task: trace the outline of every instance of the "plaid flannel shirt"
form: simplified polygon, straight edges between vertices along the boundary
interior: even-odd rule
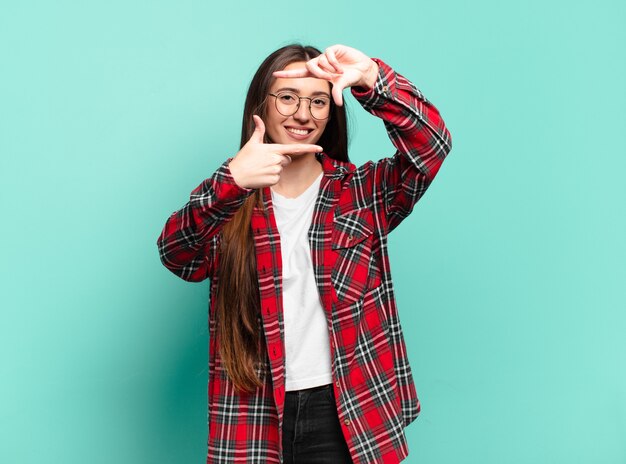
[[[331,347],[333,384],[340,423],[354,463],[398,463],[409,454],[403,429],[416,418],[420,411],[394,296],[387,250],[387,235],[410,213],[433,179],[451,148],[451,137],[438,111],[413,84],[379,59],[373,59],[379,64],[379,74],[373,89],[351,88],[352,93],[365,110],[382,119],[397,152],[392,156],[357,167],[352,163],[335,161],[323,153],[315,154],[324,171],[308,235],[315,277],[321,303],[326,313]],[[209,301],[208,463],[282,463],[282,428],[285,393],[285,383],[280,238],[272,208],[270,187],[264,187],[262,195],[267,212],[255,207],[251,221],[256,255],[261,307],[260,318],[267,348],[266,361],[257,371],[264,385],[248,395],[236,392],[222,365],[217,347],[214,300]],[[157,242],[163,265],[188,282],[211,278],[211,295],[220,283],[214,277],[219,261],[220,228],[255,190],[236,185],[228,167],[229,158],[191,193],[190,202],[170,216]]]

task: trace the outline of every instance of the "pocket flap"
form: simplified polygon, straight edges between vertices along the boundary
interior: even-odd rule
[[[373,216],[371,210],[367,209],[362,209],[345,213],[339,216],[335,216],[332,234],[332,249],[336,249],[350,247],[354,246],[362,241],[374,232]]]

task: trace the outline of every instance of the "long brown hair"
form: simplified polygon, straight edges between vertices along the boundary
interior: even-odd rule
[[[262,188],[257,190],[247,199],[231,220],[223,226],[219,262],[216,306],[217,336],[221,361],[236,389],[249,392],[263,385],[256,372],[265,362],[265,343],[262,329],[255,250],[250,221],[255,205],[263,209]],[[265,120],[267,95],[274,79],[272,72],[283,69],[290,63],[310,60],[321,54],[317,48],[293,44],[281,48],[269,55],[259,67],[249,86],[243,114],[240,148],[246,144],[255,129],[252,115],[256,114]],[[324,148],[326,154],[335,160],[348,161],[348,139],[345,106],[338,106],[331,102],[331,114],[324,132],[317,143]]]

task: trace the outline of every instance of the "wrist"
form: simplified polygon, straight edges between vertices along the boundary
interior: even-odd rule
[[[232,179],[235,184],[241,187],[241,185],[238,181],[240,178],[238,171],[237,163],[235,159],[236,158],[232,158],[227,165],[228,169],[229,172]]]
[[[366,72],[359,86],[369,89],[373,88],[375,84],[378,77],[379,69],[378,65],[375,61],[370,59],[370,68]]]

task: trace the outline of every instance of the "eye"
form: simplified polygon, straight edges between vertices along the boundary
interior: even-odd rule
[[[296,102],[297,101],[296,96],[290,93],[280,93],[278,96],[281,102],[288,104],[292,104]]]
[[[324,108],[327,104],[328,106],[328,99],[322,98],[314,98],[311,102],[313,106],[320,108]]]

